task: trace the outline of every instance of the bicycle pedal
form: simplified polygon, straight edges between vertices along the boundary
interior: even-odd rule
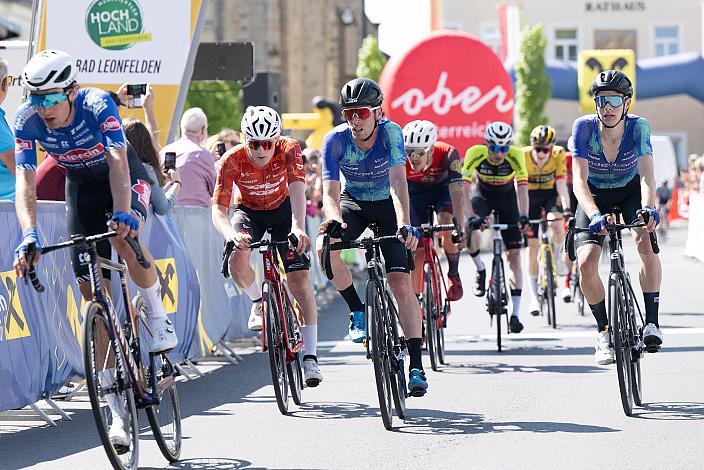
[[[646,352],[651,353],[656,353],[660,350],[661,346],[660,345],[652,344],[650,345],[646,345],[645,350]]]
[[[421,389],[414,389],[409,392],[409,396],[414,397],[423,397],[427,392],[427,390]]]

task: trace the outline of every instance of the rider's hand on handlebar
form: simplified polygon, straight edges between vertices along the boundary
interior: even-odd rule
[[[299,254],[310,251],[311,245],[311,241],[307,234],[302,230],[298,228],[292,228],[291,233],[296,236],[298,242],[297,246],[293,247],[295,251]]]
[[[637,211],[637,215],[639,219],[642,223],[646,224],[644,228],[649,232],[655,231],[657,226],[660,222],[660,215],[658,211],[646,205],[644,208]]]
[[[483,226],[485,222],[480,218],[476,216],[472,216],[470,217],[469,217],[466,223],[466,230],[468,233],[474,230],[479,230]]]
[[[236,249],[240,250],[249,249],[250,244],[252,239],[250,235],[246,233],[242,232],[238,232],[231,236],[230,240],[232,240],[234,244]]]
[[[589,217],[589,229],[592,234],[599,235],[606,235],[608,234],[605,228],[607,223],[610,223],[611,216],[604,216],[601,212],[597,211]]]
[[[417,228],[410,225],[404,225],[398,229],[397,234],[399,240],[404,243],[407,249],[413,251],[417,248],[418,242],[421,236],[421,235]]]
[[[571,209],[567,208],[569,209],[564,209],[562,212],[563,219],[566,220],[567,220],[575,215],[574,214]]]
[[[33,265],[37,264],[41,255],[41,246],[39,242],[37,233],[35,228],[29,228],[24,231],[24,236],[22,241],[15,251],[14,258],[14,266],[15,272],[18,277],[24,277],[25,273],[30,267],[30,263],[27,259],[27,253],[32,251],[32,247],[33,247],[35,254],[31,263]]]
[[[122,211],[117,211],[107,225],[112,230],[116,232],[118,238],[123,239],[129,236],[133,239],[136,236],[139,225],[138,219],[132,214]]]
[[[336,240],[340,240],[342,236],[342,233],[334,233],[337,232],[343,232],[347,228],[347,224],[339,220],[333,219],[328,219],[321,223],[319,230],[318,235],[330,234],[330,238]],[[339,227],[335,230],[335,226]],[[329,232],[330,229],[333,232]]]
[[[530,229],[529,217],[527,215],[523,214],[518,217],[518,221],[517,221],[519,228],[523,233],[527,233]]]

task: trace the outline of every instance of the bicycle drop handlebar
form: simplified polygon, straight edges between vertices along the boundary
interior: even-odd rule
[[[576,257],[574,235],[580,233],[590,232],[589,227],[576,227],[576,219],[573,217],[569,219],[565,242],[565,250],[568,254],[568,256],[571,261],[575,261]],[[641,228],[647,226],[647,214],[643,214],[644,219],[646,219],[646,223],[640,222],[631,224],[611,223],[606,223],[605,228],[611,235],[626,229]],[[656,255],[660,252],[656,234],[650,231],[649,235],[651,246]]]
[[[289,233],[287,239],[288,240],[280,241],[262,240],[258,242],[251,243],[249,246],[250,249],[254,249],[264,247],[271,249],[274,248],[287,248],[298,245],[298,238],[293,233]],[[223,256],[221,271],[222,275],[226,278],[230,278],[229,267],[229,258],[235,247],[234,241],[228,240],[225,245]],[[310,258],[306,253],[302,253],[301,255],[305,263],[310,263]]]

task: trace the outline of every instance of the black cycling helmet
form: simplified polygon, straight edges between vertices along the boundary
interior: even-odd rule
[[[625,73],[615,70],[605,70],[596,75],[591,88],[591,93],[594,97],[599,91],[614,91],[629,97],[633,95],[633,91],[632,82]]]
[[[383,92],[376,82],[367,78],[356,78],[346,83],[341,90],[339,103],[342,109],[362,107],[369,107],[374,108],[380,106],[383,100]]]

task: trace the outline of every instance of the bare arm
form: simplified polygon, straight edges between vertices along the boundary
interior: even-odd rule
[[[654,175],[653,158],[649,155],[638,158],[638,168],[641,181],[641,190],[642,206],[654,207],[656,192],[656,185]]]
[[[291,182],[288,186],[291,204],[292,214],[292,231],[296,229],[305,232],[306,203],[305,194],[305,183],[301,182]]]
[[[37,211],[36,192],[36,174],[34,170],[18,169],[16,176],[16,198],[15,203],[17,216],[23,232],[29,228],[36,228],[36,215]]]
[[[211,210],[211,214],[213,225],[218,232],[223,236],[225,240],[229,240],[233,239],[236,233],[234,228],[231,224],[228,217],[228,207],[222,206],[218,204],[213,204]]]
[[[129,168],[126,150],[125,148],[117,148],[106,151],[105,155],[109,168],[109,177],[110,185],[113,201],[113,213],[121,211],[129,213],[131,205],[131,189]]]
[[[455,183],[449,183],[449,191],[453,209],[453,215],[460,225],[464,222],[464,206],[463,201],[464,197],[463,190],[464,183],[462,181]]]
[[[525,183],[521,185],[518,185],[517,190],[517,200],[519,212],[520,215],[528,215],[529,211],[529,193],[528,187]]]
[[[465,214],[467,219],[471,218],[476,216],[473,207],[471,200],[472,196],[471,197],[472,191],[472,182],[464,179],[462,189],[464,205]]]
[[[390,186],[390,191],[397,218],[397,223],[399,227],[410,224],[408,187],[406,177],[405,166],[399,165],[393,167],[389,170]]]
[[[10,149],[5,152],[0,153],[0,161],[2,161],[8,169],[12,175],[16,175],[15,162],[15,153],[14,149]]]
[[[570,200],[566,182],[564,178],[556,179],[556,189],[561,201],[562,206],[563,210],[568,210],[574,211],[574,208],[570,208]]]
[[[154,110],[154,95],[152,89],[151,84],[147,84],[147,92],[144,96],[143,100],[143,104],[145,120],[145,125],[147,128],[152,139],[152,142],[158,154],[161,149],[161,146],[159,140],[159,129]]]
[[[327,220],[336,220],[342,223],[342,218],[340,206],[340,196],[341,184],[339,181],[331,180],[323,181],[323,210]]]
[[[573,173],[573,189],[579,205],[580,205],[588,217],[599,211],[595,203],[588,186],[588,178],[589,170],[587,160],[580,158],[574,158],[572,167]]]

